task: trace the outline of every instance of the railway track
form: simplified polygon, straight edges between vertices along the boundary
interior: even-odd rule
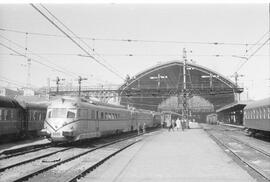
[[[51,147],[53,145],[50,143],[46,143],[44,144],[40,144],[27,146],[14,149],[12,149],[6,150],[0,153],[0,160],[9,158],[24,154],[33,152],[44,149]]]
[[[60,148],[62,147],[55,148],[55,151],[51,151],[44,154],[35,158],[27,158],[23,161],[14,165],[11,163],[8,164],[6,159],[6,166],[2,166],[2,169],[0,173],[0,179],[6,181],[23,181],[27,180],[34,181],[42,181],[42,179],[46,181],[74,181],[87,173],[95,168],[114,155],[137,142],[141,139],[141,136],[135,135],[133,134],[132,136],[128,136],[124,138],[120,139],[115,139],[109,142],[103,139],[103,143],[95,146],[89,146],[89,144],[84,146],[73,148],[74,147],[66,148]],[[14,162],[16,157],[15,158],[11,158]],[[69,171],[66,173],[63,171]]]
[[[214,141],[220,145],[226,150],[224,151],[228,151],[240,161],[244,166],[250,168],[248,169],[252,171],[252,173],[256,173],[256,177],[260,176],[260,181],[270,181],[270,154],[267,152],[251,145],[247,143],[232,136],[228,135],[221,131],[213,130],[205,130]]]

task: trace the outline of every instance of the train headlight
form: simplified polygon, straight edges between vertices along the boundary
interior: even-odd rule
[[[63,131],[62,134],[63,136],[72,137],[74,136],[74,132],[71,130],[67,131]]]

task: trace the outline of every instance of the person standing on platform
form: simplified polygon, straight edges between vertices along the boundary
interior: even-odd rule
[[[138,123],[138,125],[137,130],[139,136],[140,133],[140,123]]]
[[[180,128],[181,123],[179,118],[178,117],[176,121],[176,124],[177,132]]]
[[[175,121],[176,120],[172,119],[172,124],[171,128],[172,126],[172,131],[174,131],[175,125]]]
[[[169,133],[172,127],[172,121],[170,120],[168,120],[167,125]]]
[[[144,122],[143,127],[143,133],[147,132],[146,131],[146,124]]]
[[[181,125],[182,131],[184,131],[185,123],[184,124],[184,119],[182,117],[181,121]]]

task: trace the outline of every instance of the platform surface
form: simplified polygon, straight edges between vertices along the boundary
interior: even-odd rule
[[[243,169],[230,158],[207,134],[203,129],[199,129],[197,124],[191,123],[191,130],[168,132],[168,130],[164,129],[154,134],[149,134],[149,136],[126,150],[115,156],[81,179],[80,182],[90,181],[107,182],[117,181],[122,182],[171,182],[233,182],[250,182],[256,181]]]

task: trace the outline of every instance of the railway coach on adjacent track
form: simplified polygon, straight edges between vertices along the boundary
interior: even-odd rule
[[[10,137],[15,138],[26,136],[30,134],[34,134],[36,135],[43,127],[46,114],[47,105],[45,104],[25,103],[19,102],[16,100],[8,97],[0,96],[0,138],[1,140],[5,140]]]
[[[255,101],[247,105],[244,109],[244,125],[252,135],[256,133],[259,133],[270,134],[270,98],[266,98],[258,101]]]

